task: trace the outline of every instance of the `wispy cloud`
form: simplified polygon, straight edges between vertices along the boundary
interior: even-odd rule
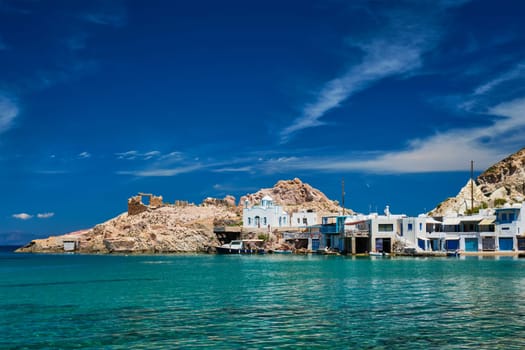
[[[86,159],[91,157],[92,155],[88,152],[84,151],[77,155],[79,156],[76,156],[80,159]]]
[[[19,213],[17,214],[13,214],[12,217],[16,219],[23,220],[27,220],[32,218],[34,216],[26,213]]]
[[[0,92],[0,134],[10,129],[13,125],[15,120],[19,113],[19,108],[17,103],[15,100]]]
[[[525,62],[520,62],[509,70],[499,75],[493,79],[479,86],[474,90],[473,95],[475,96],[484,95],[488,93],[501,85],[506,82],[515,80],[519,78],[523,78],[525,75]]]
[[[225,173],[244,172],[249,172],[253,171],[253,167],[251,166],[245,165],[247,166],[233,167],[226,167],[214,169],[213,172],[221,173]]]
[[[157,168],[137,170],[127,171],[118,171],[117,174],[122,175],[129,175],[139,177],[169,177],[179,175],[184,173],[188,173],[203,169],[206,167],[201,164],[195,164],[193,165],[189,165],[177,167],[167,168]]]
[[[98,3],[98,8],[91,11],[87,12],[81,16],[87,22],[99,25],[103,25],[117,27],[121,27],[127,24],[127,12],[123,2],[119,1],[104,1]]]
[[[468,171],[470,160],[474,160],[477,169],[483,170],[511,153],[523,147],[523,135],[525,131],[525,97],[502,103],[485,110],[485,117],[494,117],[484,125],[475,128],[465,129],[460,128],[443,131],[423,139],[415,139],[410,141],[405,149],[397,151],[382,151],[348,154],[344,156],[326,154],[321,157],[285,157],[273,158],[259,163],[260,170],[272,173],[279,173],[294,170],[301,170],[335,172],[353,171],[360,172],[397,174],[454,171]]]
[[[48,212],[46,213],[39,213],[37,214],[37,218],[41,219],[45,219],[53,217],[56,214],[52,212]]]
[[[172,152],[168,154],[164,155],[159,151],[154,150],[156,151],[141,152],[134,150],[130,150],[130,151],[115,153],[116,159],[131,160],[148,160],[156,158],[161,159],[167,159],[172,157],[182,155],[178,152]]]
[[[352,95],[387,77],[402,75],[417,69],[422,66],[422,55],[436,45],[442,35],[439,23],[440,11],[451,6],[457,6],[457,3],[441,2],[435,7],[419,9],[422,11],[409,11],[397,9],[392,9],[385,13],[379,15],[382,28],[371,36],[367,34],[364,38],[349,40],[350,45],[361,50],[363,57],[360,63],[351,67],[340,76],[326,83],[318,92],[313,102],[307,103],[302,110],[301,115],[280,132],[281,142],[285,143],[297,132],[307,128],[320,126],[324,124],[322,120],[326,113],[339,106]]]

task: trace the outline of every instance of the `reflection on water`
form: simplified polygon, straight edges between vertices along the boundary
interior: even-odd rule
[[[356,259],[340,257],[292,256],[219,256],[207,255],[185,256],[45,256],[19,255],[23,260],[4,260],[0,268],[0,310],[1,348],[130,348],[281,348],[285,347],[398,349],[443,348],[522,348],[524,341],[522,334],[525,329],[525,308],[521,302],[525,296],[525,260],[509,259]]]

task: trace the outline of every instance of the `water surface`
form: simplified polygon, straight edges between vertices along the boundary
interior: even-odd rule
[[[225,256],[217,255],[130,256],[62,255],[40,255],[0,253],[0,349],[80,348],[142,349],[171,348],[351,348],[378,349],[464,348],[516,349],[525,347],[525,260],[508,258],[428,259],[398,258],[359,258],[308,256]]]

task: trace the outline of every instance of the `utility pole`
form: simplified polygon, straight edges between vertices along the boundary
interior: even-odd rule
[[[471,175],[471,214],[473,214],[474,204],[474,192],[473,194],[474,188],[473,170],[474,161],[472,159],[471,162],[471,169],[470,167]]]
[[[344,217],[345,213],[345,197],[344,180],[344,176],[342,179],[342,214]]]

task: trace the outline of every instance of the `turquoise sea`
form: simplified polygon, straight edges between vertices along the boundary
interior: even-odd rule
[[[525,259],[499,258],[359,258],[326,256],[227,256],[205,255],[122,256],[16,254],[4,251],[0,253],[0,349],[84,348],[125,349],[223,348],[228,349],[284,348],[397,349],[516,349],[525,347]]]

